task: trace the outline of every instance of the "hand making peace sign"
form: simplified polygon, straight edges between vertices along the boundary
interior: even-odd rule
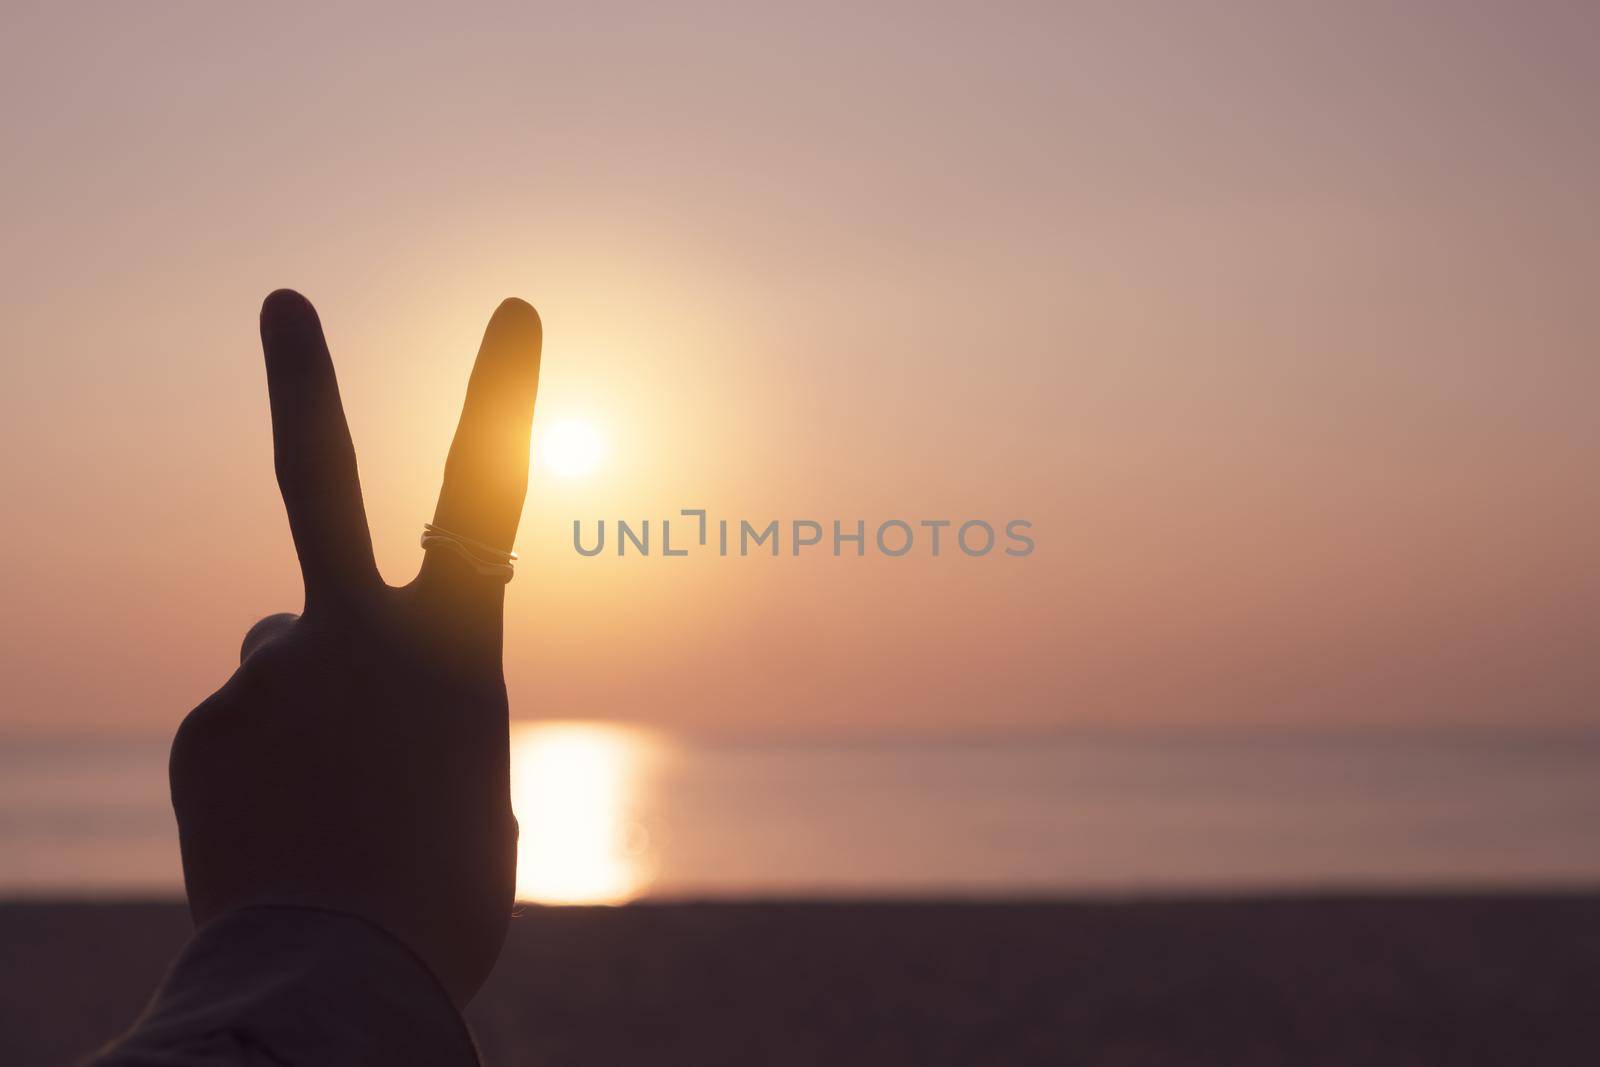
[[[501,660],[505,566],[523,507],[543,329],[534,308],[516,299],[501,303],[485,331],[452,447],[419,576],[401,588],[384,584],[375,565],[352,443],[317,312],[300,294],[282,289],[266,298],[261,315],[277,474],[306,588],[303,614],[269,616],[250,629],[234,676],[185,718],[172,747],[171,782],[191,911],[198,923],[245,905],[286,904],[338,909],[376,922],[400,938],[429,965],[458,1005],[465,1004],[488,976],[504,939],[514,888],[516,828],[509,797],[508,709]]]

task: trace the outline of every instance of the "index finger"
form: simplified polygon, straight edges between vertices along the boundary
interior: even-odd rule
[[[450,449],[433,524],[451,533],[509,552],[513,544],[526,494],[531,429],[542,344],[542,325],[534,307],[513,297],[499,305],[486,330],[468,385],[461,417]],[[429,549],[421,575],[423,581],[469,581],[499,587],[500,582],[483,577],[447,550]]]
[[[371,545],[354,451],[332,363],[318,315],[307,299],[292,290],[278,290],[268,296],[261,309],[260,328],[265,358],[274,444],[275,468],[304,578],[308,606],[358,595],[380,585]]]

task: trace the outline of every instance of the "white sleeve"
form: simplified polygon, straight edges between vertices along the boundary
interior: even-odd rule
[[[129,1032],[90,1060],[87,1067],[335,1067],[418,1064],[476,1067],[480,1058],[463,1018],[427,966],[393,935],[361,918],[337,912],[299,907],[250,907],[224,915],[202,927],[180,954],[151,1002]]]

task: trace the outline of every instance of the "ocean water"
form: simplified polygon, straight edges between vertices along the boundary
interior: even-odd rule
[[[514,799],[524,830],[518,894],[530,900],[615,902],[640,897],[1032,897],[1112,893],[1236,892],[1411,888],[1593,887],[1600,884],[1600,738],[1071,738],[955,743],[781,745],[698,741],[615,727],[576,723],[516,727],[513,754]],[[175,829],[167,803],[164,740],[9,739],[0,744],[0,896],[165,894],[181,891]]]

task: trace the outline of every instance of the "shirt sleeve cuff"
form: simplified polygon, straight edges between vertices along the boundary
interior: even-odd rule
[[[426,1063],[449,1067],[480,1064],[476,1048],[464,1021],[430,970],[400,941],[377,925],[350,914],[304,907],[260,906],[233,911],[203,926],[178,957],[156,995],[131,1032],[92,1064],[103,1067],[124,1063],[168,1062],[167,1055],[199,1054],[194,1063],[213,1063],[208,1054],[231,1048],[237,1057],[215,1062],[267,1062],[306,1066]]]

